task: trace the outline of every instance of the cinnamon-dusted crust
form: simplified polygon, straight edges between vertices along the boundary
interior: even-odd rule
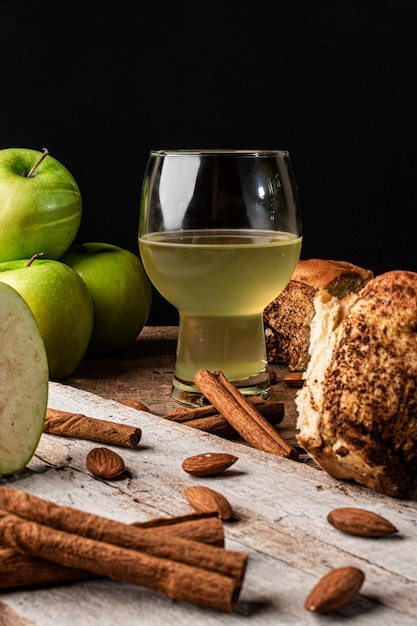
[[[328,473],[336,478],[354,480],[389,496],[401,498],[411,497],[417,487],[417,273],[402,271],[392,271],[376,277],[357,295],[347,312],[336,298],[325,303],[319,296],[315,302],[316,313],[312,322],[310,351],[311,357],[305,376],[305,385],[297,394],[296,403],[299,415],[297,426],[299,430],[298,441],[307,451]]]
[[[313,301],[319,290],[324,289],[340,299],[351,293],[357,292],[365,286],[373,276],[372,272],[348,262],[319,259],[299,260],[289,285],[264,309],[264,323],[268,362],[273,363],[285,363],[292,371],[305,371],[309,357],[308,351],[310,332],[310,324],[315,311]]]

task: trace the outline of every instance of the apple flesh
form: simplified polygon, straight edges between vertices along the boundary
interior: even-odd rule
[[[71,247],[60,260],[70,266],[85,282],[92,298],[94,310],[94,322],[92,335],[87,353],[91,355],[104,355],[121,351],[134,341],[146,323],[152,303],[152,286],[139,257],[129,251],[114,245],[105,243],[92,242]]]
[[[44,258],[57,259],[66,251],[73,242],[80,226],[82,211],[82,202],[79,187],[70,172],[59,162],[49,155],[45,156],[29,177],[30,171],[43,155],[38,151],[22,148],[8,148],[0,150],[0,262],[28,258],[38,253],[42,253]]]
[[[91,335],[93,324],[93,306],[87,287],[78,275],[65,264],[54,260],[36,259],[32,261],[18,260],[0,264],[0,282],[7,283],[19,292],[33,313],[45,345],[49,367],[49,379],[54,380],[61,380],[69,376],[76,368],[84,357]]]
[[[48,367],[45,347],[32,312],[21,296],[10,286],[0,283],[0,404],[0,474],[8,475],[23,469],[33,456],[43,430],[48,398]]]

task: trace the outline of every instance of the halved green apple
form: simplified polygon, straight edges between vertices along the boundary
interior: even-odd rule
[[[45,348],[35,319],[29,307],[16,290],[4,283],[0,283],[0,474],[7,475],[23,469],[33,456],[43,430],[48,398],[48,366]]]

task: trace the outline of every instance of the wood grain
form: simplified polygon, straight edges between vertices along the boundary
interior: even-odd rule
[[[134,399],[139,400],[148,406],[154,414],[160,415],[178,407],[177,403],[170,398],[170,393],[174,369],[176,345],[178,331],[177,327],[145,327],[134,344],[123,352],[109,357],[86,358],[74,373],[65,383],[80,389],[86,390],[105,398],[121,401],[125,399]]]
[[[68,626],[73,624],[111,626],[124,623],[179,625],[237,626],[247,622],[261,626],[317,624],[317,616],[311,615],[303,608],[304,600],[319,578],[333,568],[349,565],[361,568],[367,577],[359,596],[337,614],[326,617],[326,624],[338,624],[343,617],[355,626],[417,625],[417,556],[416,500],[398,501],[352,484],[337,481],[309,464],[278,457],[150,415],[68,385],[50,383],[50,403],[62,410],[86,413],[104,419],[136,424],[143,432],[140,448],[123,450],[128,476],[114,483],[95,479],[86,471],[85,459],[92,442],[68,439],[44,433],[34,457],[25,471],[1,482],[47,499],[126,522],[143,521],[159,516],[181,515],[192,512],[184,493],[188,486],[204,484],[222,493],[233,506],[235,520],[225,523],[226,547],[249,554],[248,569],[235,613],[226,616],[163,597],[144,589],[105,580],[93,580],[76,584],[2,594],[2,604],[17,615],[16,620],[27,620],[36,626]],[[342,506],[353,506],[370,509],[389,519],[399,530],[398,535],[376,540],[347,536],[330,526],[326,518],[330,510]],[[187,456],[208,451],[229,453],[240,457],[235,465],[220,476],[208,479],[195,478],[185,473],[180,465]]]
[[[162,415],[181,406],[170,397],[174,372],[175,356],[178,328],[174,326],[166,327],[145,327],[134,344],[123,352],[106,358],[86,358],[70,378],[63,382],[69,385],[95,394],[107,399],[122,401],[126,399],[133,399],[141,401],[156,415]],[[290,387],[282,380],[289,370],[284,366],[272,365],[271,369],[275,378],[269,401],[284,402],[285,408],[285,418],[280,427],[281,434],[293,444],[296,444],[295,435],[296,411],[294,400],[297,390]]]

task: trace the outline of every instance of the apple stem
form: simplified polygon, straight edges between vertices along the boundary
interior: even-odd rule
[[[30,267],[34,261],[35,260],[38,258],[43,256],[43,252],[42,252],[34,254],[31,258],[30,258],[26,264],[26,267]]]
[[[35,175],[35,170],[49,153],[50,152],[46,149],[48,148],[43,148],[43,152],[39,159],[38,160],[33,166],[27,175],[28,178],[34,177]]]

